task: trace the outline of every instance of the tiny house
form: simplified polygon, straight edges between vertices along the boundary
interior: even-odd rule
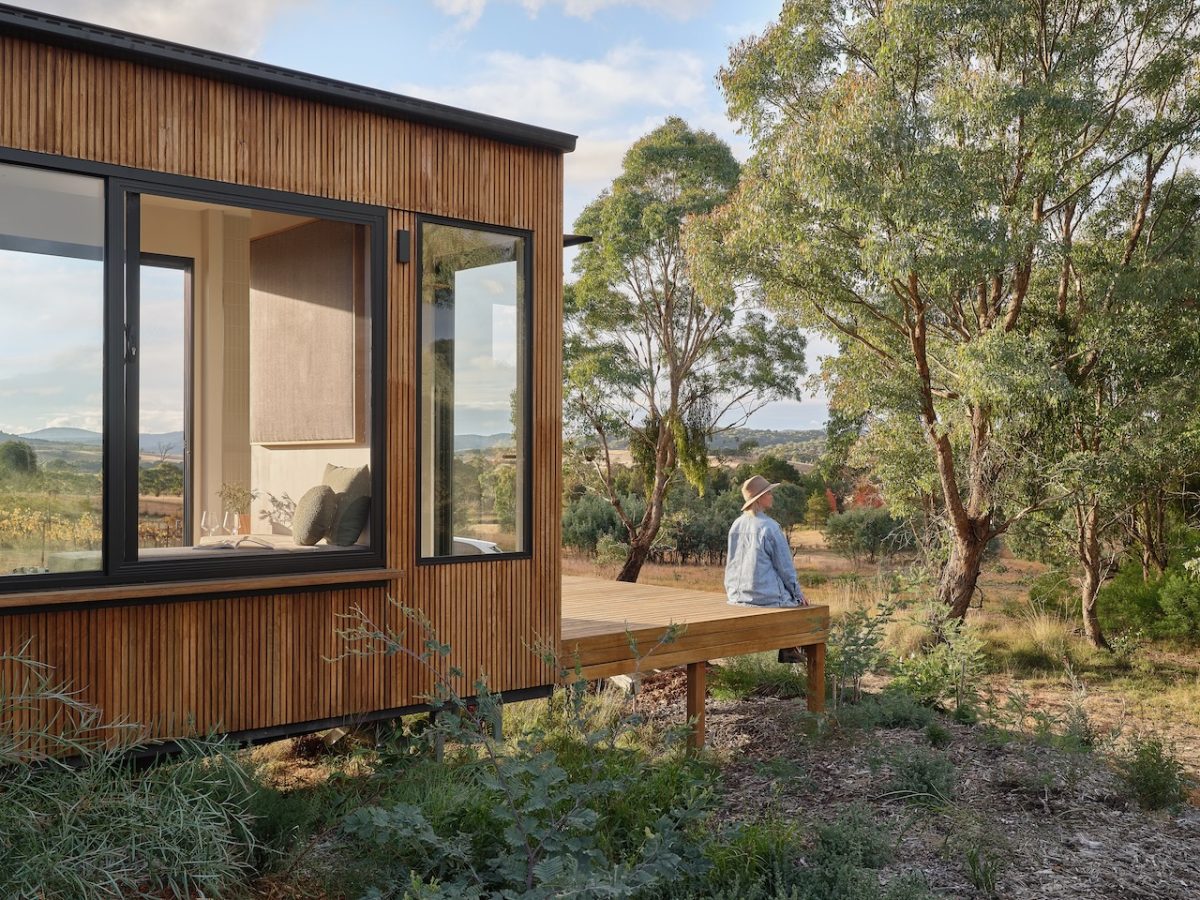
[[[563,155],[575,147],[570,135],[263,64],[0,5],[0,652],[25,647],[108,720],[140,722],[156,740],[213,731],[254,739],[391,716],[419,707],[430,679],[405,656],[342,658],[337,630],[356,609],[383,627],[405,627],[391,599],[423,611],[466,673],[513,698],[544,693],[556,675],[530,648],[559,638],[561,621],[560,512]]]

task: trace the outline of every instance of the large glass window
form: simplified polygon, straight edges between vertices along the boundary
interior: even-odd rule
[[[6,590],[127,580],[184,579],[382,564],[380,410],[379,406],[382,298],[382,210],[285,195],[229,189],[126,178],[124,173],[101,177],[0,162],[0,582]]]
[[[0,163],[0,576],[96,571],[101,568],[104,308],[104,180]]]
[[[528,244],[527,237],[502,231],[427,221],[420,228],[421,334],[420,529],[422,558],[436,558],[528,551]]]
[[[317,217],[145,194],[130,198],[140,225],[140,275],[137,306],[136,403],[138,411],[137,546],[140,561],[310,554],[368,547],[373,485],[371,470],[369,253],[366,226]]]

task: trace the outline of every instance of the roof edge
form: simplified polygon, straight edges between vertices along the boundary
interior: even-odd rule
[[[572,153],[578,140],[575,135],[260,62],[12,6],[0,2],[0,33],[38,42],[84,50],[91,53],[209,77],[218,80],[377,113],[414,122],[447,128],[512,144]]]

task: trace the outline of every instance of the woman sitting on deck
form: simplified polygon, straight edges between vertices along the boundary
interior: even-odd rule
[[[773,489],[779,485],[770,483],[762,476],[754,475],[741,486],[744,499],[743,514],[735,520],[729,532],[725,584],[729,604],[768,607],[792,607],[808,605],[800,588],[789,544],[779,524],[765,513],[773,504]],[[779,650],[779,661],[784,662],[798,662],[802,658],[797,648]]]

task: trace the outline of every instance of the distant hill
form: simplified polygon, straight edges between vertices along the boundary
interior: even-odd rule
[[[513,444],[513,437],[511,433],[497,433],[488,435],[466,434],[456,434],[454,438],[454,448],[456,452],[490,449]]]
[[[21,440],[61,443],[91,444],[98,445],[103,443],[103,436],[99,433],[79,428],[67,427],[52,427],[41,429],[18,436]]]
[[[35,444],[42,443],[100,446],[103,442],[103,434],[85,429],[69,427],[54,427],[41,429],[21,435],[11,435],[0,433],[0,440],[25,440]],[[170,448],[170,456],[176,456],[181,454],[183,446],[183,431],[141,434],[139,438],[139,449],[144,453],[157,453],[162,448]]]
[[[716,434],[710,443],[710,449],[716,451],[736,450],[745,443],[753,441],[758,450],[781,445],[823,443],[827,435],[824,428],[797,430],[774,430],[738,428]]]

